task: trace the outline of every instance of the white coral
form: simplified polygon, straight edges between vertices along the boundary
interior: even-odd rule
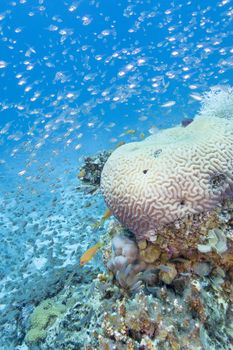
[[[206,244],[199,244],[198,246],[198,250],[203,253],[212,252],[210,251],[215,251],[219,254],[221,254],[227,251],[227,240],[225,232],[219,229],[213,229],[208,232],[208,236],[206,238]]]
[[[101,178],[101,188],[108,207],[120,221],[140,238],[147,236],[149,231],[155,232],[159,224],[166,224],[190,215],[213,209],[224,198],[231,196],[233,192],[233,98],[232,89],[226,90],[214,90],[204,98],[204,104],[198,116],[186,127],[176,127],[160,131],[143,141],[126,144],[115,150],[109,158],[104,167]]]
[[[200,111],[199,116],[210,117],[215,117],[228,119],[233,118],[233,88],[229,87],[214,86],[209,92],[205,94],[203,99],[202,100],[202,107]]]

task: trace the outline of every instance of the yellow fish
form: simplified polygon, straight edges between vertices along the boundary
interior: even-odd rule
[[[112,217],[112,213],[110,209],[107,209],[103,215],[103,216],[101,220],[105,220],[104,221],[110,217],[111,215]]]
[[[139,136],[142,140],[143,139],[145,138],[145,135],[142,131]]]
[[[89,262],[94,256],[97,252],[103,245],[103,243],[101,242],[96,243],[94,246],[93,246],[88,249],[82,256],[80,259],[80,266],[83,266]]]
[[[129,129],[124,133],[127,135],[134,135],[136,132],[137,131],[133,129]]]
[[[108,208],[103,215],[100,221],[98,221],[92,225],[92,228],[96,229],[103,225],[106,220],[111,216],[112,216],[112,213]]]

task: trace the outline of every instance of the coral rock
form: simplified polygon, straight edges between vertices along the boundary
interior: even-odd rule
[[[174,264],[169,263],[167,264],[168,270],[167,272],[163,271],[160,271],[159,276],[162,281],[167,284],[171,284],[173,280],[174,280],[177,275],[177,271]]]
[[[148,263],[152,263],[156,261],[160,256],[161,252],[158,246],[154,245],[149,245],[146,249],[142,250],[140,250],[140,256],[144,262]]]

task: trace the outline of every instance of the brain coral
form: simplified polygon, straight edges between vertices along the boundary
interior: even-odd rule
[[[156,134],[149,137],[143,141],[130,143],[117,148],[111,155],[107,161],[102,172],[101,181],[101,188],[106,202],[109,208],[122,224],[132,231],[138,239],[156,236],[158,226],[171,223],[186,216],[211,210],[222,201],[233,194],[233,89],[226,90],[213,90],[205,96],[202,109],[191,124],[184,128],[180,126],[162,130]]]

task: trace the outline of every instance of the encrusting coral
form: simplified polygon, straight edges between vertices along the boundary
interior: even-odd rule
[[[55,321],[57,317],[61,316],[61,314],[65,312],[66,308],[64,305],[56,303],[51,299],[47,299],[42,302],[37,306],[32,314],[30,319],[31,323],[30,329],[28,331],[26,335],[26,342],[29,344],[36,344],[42,341],[46,338],[47,330],[48,327],[52,325]]]
[[[225,90],[213,90],[204,98],[203,107],[192,123],[185,127],[178,127],[162,130],[140,142],[135,142],[124,145],[114,151],[108,159],[104,166],[101,177],[101,189],[108,207],[124,226],[134,233],[138,240],[144,238],[155,242],[161,225],[170,224],[189,216],[210,211],[233,194],[233,112],[231,108],[233,103],[233,89]],[[211,105],[211,113],[207,110]]]

